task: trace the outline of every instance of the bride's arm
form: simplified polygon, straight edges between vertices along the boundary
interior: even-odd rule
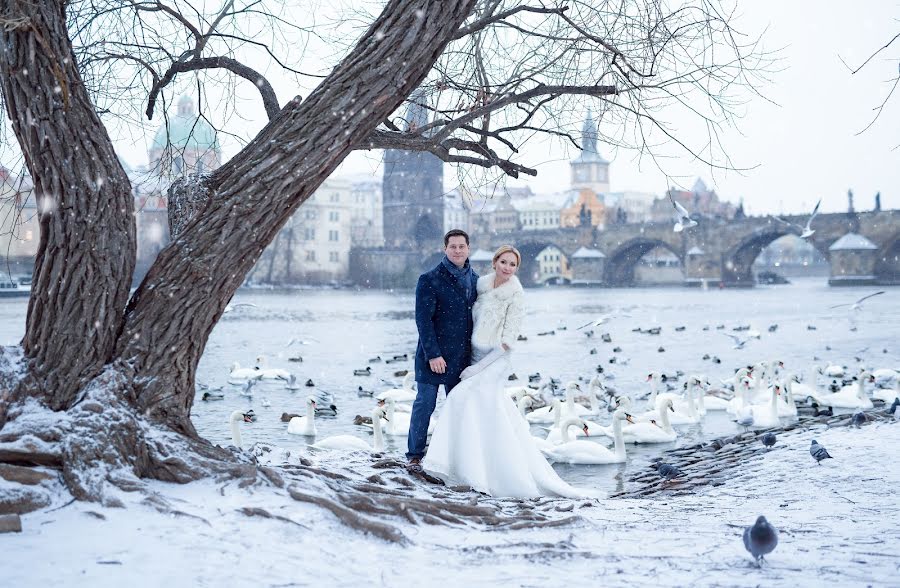
[[[501,344],[507,349],[513,347],[520,333],[524,316],[524,296],[522,292],[518,292],[512,298],[507,310],[503,326],[501,338]]]

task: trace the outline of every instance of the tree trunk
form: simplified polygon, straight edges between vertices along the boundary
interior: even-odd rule
[[[392,0],[352,52],[303,103],[292,101],[259,134],[234,161],[213,176],[214,195],[202,213],[189,222],[179,237],[163,250],[128,305],[124,330],[115,354],[136,372],[138,406],[144,413],[184,433],[194,435],[189,415],[193,400],[195,369],[211,330],[248,271],[287,220],[357,145],[364,141],[387,116],[395,110],[427,74],[449,40],[471,10],[474,0],[447,2],[436,0]]]
[[[20,2],[0,0],[0,12],[6,20],[0,28],[0,83],[10,119],[33,181],[39,211],[40,237],[27,316],[26,334],[22,343],[32,386],[40,390],[38,395],[57,411],[69,407],[80,389],[101,370],[111,357],[121,328],[135,262],[136,247],[133,198],[130,183],[114,151],[106,130],[99,119],[78,73],[67,32],[63,2]]]

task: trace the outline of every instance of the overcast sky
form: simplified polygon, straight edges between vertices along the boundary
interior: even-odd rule
[[[725,199],[736,202],[743,197],[748,213],[809,211],[818,198],[823,198],[823,211],[846,210],[848,188],[854,189],[856,209],[871,209],[876,191],[881,191],[883,208],[900,208],[900,87],[873,126],[859,135],[875,115],[873,110],[886,98],[900,67],[900,39],[876,57],[863,71],[853,76],[840,59],[855,67],[900,31],[900,2],[893,0],[862,0],[858,3],[769,0],[740,0],[736,28],[751,35],[765,30],[765,49],[780,49],[779,72],[771,74],[771,84],[760,89],[767,99],[751,99],[746,105],[736,127],[727,131],[722,140],[735,166],[744,172],[712,170],[684,154],[664,159],[665,174],[651,160],[638,158],[635,153],[599,145],[600,153],[610,160],[611,190],[639,190],[660,194],[673,182],[689,188],[699,175]],[[565,189],[569,179],[568,160],[576,154],[551,143],[530,143],[517,161],[538,167],[538,177],[525,180],[537,193]],[[258,95],[243,87],[242,111],[248,136],[263,126],[264,116]],[[380,156],[369,153],[354,153],[337,173],[369,173],[380,176]],[[146,164],[146,141],[127,133],[111,133],[124,137],[116,146],[130,164]],[[283,103],[291,95],[308,93],[270,71],[269,75]],[[698,141],[702,136],[696,120],[675,121],[679,132]],[[240,148],[237,141],[222,139],[226,160]],[[456,176],[448,165],[446,187],[453,188]]]

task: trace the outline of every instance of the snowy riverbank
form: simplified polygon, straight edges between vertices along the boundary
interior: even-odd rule
[[[561,519],[575,515],[581,519],[563,527],[506,531],[486,530],[482,527],[415,524],[400,518],[386,519],[411,540],[408,546],[394,545],[347,528],[325,509],[292,500],[285,491],[267,488],[251,490],[205,482],[183,486],[155,483],[151,486],[181,514],[161,514],[138,493],[120,495],[127,508],[108,508],[88,503],[71,503],[61,494],[57,505],[23,517],[23,533],[0,535],[0,575],[7,586],[126,586],[358,586],[362,583],[383,586],[419,585],[464,586],[558,586],[571,581],[607,586],[749,586],[896,585],[900,532],[896,525],[900,511],[900,469],[896,467],[896,448],[900,442],[900,424],[882,423],[862,427],[811,430],[784,440],[751,475],[738,480],[739,472],[723,486],[702,489],[692,496],[658,497],[650,500],[538,501],[535,508]],[[761,570],[754,567],[741,542],[742,529],[760,514],[764,514],[781,531],[781,543]],[[340,471],[360,479],[376,473],[367,457],[349,461]],[[807,450],[813,436],[836,457],[817,467]],[[242,514],[244,508],[260,508],[292,522]],[[423,498],[427,491],[409,490]]]

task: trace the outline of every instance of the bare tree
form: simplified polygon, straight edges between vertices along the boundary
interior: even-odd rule
[[[394,148],[428,151],[448,162],[500,170],[510,176],[536,173],[516,156],[527,137],[544,133],[572,141],[564,115],[591,98],[614,130],[631,120],[633,130],[607,139],[647,149],[662,138],[679,141],[660,115],[676,104],[695,112],[711,136],[729,119],[737,86],[754,89],[752,74],[763,58],[735,32],[718,4],[708,1],[673,9],[656,0],[615,2],[478,0],[390,0],[308,97],[291,99],[282,108],[264,78],[235,59],[234,50],[253,39],[232,32],[255,14],[256,2],[235,9],[235,1],[209,16],[183,1],[88,2],[0,0],[0,89],[40,205],[41,238],[22,345],[0,354],[0,461],[58,466],[76,498],[108,499],[107,485],[140,488],[140,478],[185,481],[219,472],[247,475],[249,458],[213,446],[198,436],[190,419],[196,368],[210,333],[236,289],[284,224],[353,149]],[[105,102],[94,97],[104,78],[127,81],[118,90],[144,90],[142,113],[154,117],[169,84],[179,76],[210,71],[210,67],[256,83],[271,120],[237,155],[206,177],[182,179],[173,190],[186,206],[172,205],[173,236],[135,292],[129,296],[135,250],[132,190],[100,117]],[[424,120],[404,121],[396,114],[417,87],[415,102],[429,114]],[[177,21],[183,33],[155,27],[156,17]],[[687,149],[715,164],[708,146],[697,150]],[[139,31],[142,37],[125,43],[126,31]],[[57,411],[50,427],[41,410]],[[123,75],[122,62],[133,65],[133,74]]]
[[[893,95],[900,84],[900,60],[893,59],[897,64],[891,68],[892,77],[888,78],[885,83],[890,87],[881,102],[873,108],[874,115],[868,124],[856,134],[862,134],[872,127],[881,115],[886,105]],[[843,64],[850,70],[851,75],[855,75],[871,64],[878,55],[887,50],[896,42],[900,39],[900,31],[886,43],[874,51],[859,65],[855,67],[851,67],[842,59]],[[893,148],[897,149],[900,145],[898,145]]]

